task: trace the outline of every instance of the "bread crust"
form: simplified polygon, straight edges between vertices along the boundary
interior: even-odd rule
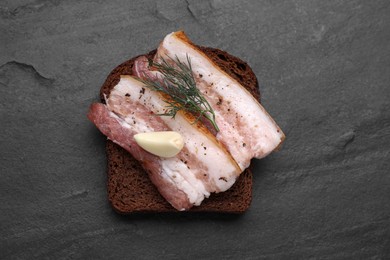
[[[138,161],[133,158],[132,155],[116,144],[107,139],[106,147],[108,180],[107,184],[108,198],[114,210],[121,214],[130,214],[138,212],[144,213],[149,212],[157,213],[162,212],[177,212],[159,193]],[[251,167],[248,167],[238,178],[235,184],[228,190],[219,194],[214,193],[207,199],[204,200],[200,206],[192,207],[188,212],[209,212],[232,213],[243,213],[249,208],[252,198],[252,184],[253,180],[252,176]],[[243,85],[256,99],[260,101],[260,95],[257,78],[248,64],[240,59],[224,51],[208,47],[196,46],[223,70]],[[132,68],[135,60],[139,55],[124,62],[112,70],[100,90],[100,98],[104,104],[104,96],[109,96],[110,92],[119,81],[121,75],[132,75]],[[144,55],[151,59],[155,54],[156,49]]]

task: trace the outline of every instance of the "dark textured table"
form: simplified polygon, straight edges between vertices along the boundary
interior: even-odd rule
[[[0,166],[0,259],[65,259],[69,258],[140,259],[155,259],[161,257],[172,259],[260,259],[390,259],[390,1],[221,1],[119,1],[8,1],[0,1],[0,113],[1,117]],[[106,177],[105,139],[86,118],[89,103],[98,100],[98,91],[111,69],[127,59],[155,48],[165,35],[182,28],[198,44],[223,49],[247,61],[258,77],[264,105],[288,136],[282,150],[254,163],[254,188],[251,209],[241,216],[210,214],[181,214],[121,216],[113,212],[107,200]]]

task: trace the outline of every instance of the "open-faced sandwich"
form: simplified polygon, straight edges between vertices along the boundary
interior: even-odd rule
[[[251,158],[263,158],[279,147],[284,139],[284,134],[260,103],[257,79],[248,65],[239,59],[221,50],[198,46],[192,43],[183,32],[179,31],[167,35],[155,51],[133,58],[120,65],[111,72],[101,89],[101,103],[93,103],[87,116],[108,139],[106,148],[108,160],[108,189],[109,199],[115,210],[121,213],[144,212],[193,211],[244,212],[251,202],[252,177],[250,170]]]

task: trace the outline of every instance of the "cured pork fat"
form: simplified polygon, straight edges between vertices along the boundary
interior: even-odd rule
[[[114,87],[106,101],[106,105],[102,104],[92,104],[88,117],[100,130],[105,135],[131,153],[135,158],[139,160],[162,195],[178,210],[185,210],[194,205],[198,205],[213,192],[225,191],[233,185],[241,170],[228,152],[201,123],[193,124],[194,119],[192,115],[179,111],[175,118],[155,116],[164,110],[166,105],[159,93],[147,89],[144,84],[130,76],[122,76],[118,84]],[[138,146],[133,137],[137,133],[160,131],[169,131],[167,130],[177,131],[182,135],[185,143],[182,151],[173,158],[163,158],[150,154]]]
[[[225,145],[242,170],[248,167],[252,158],[262,158],[268,155],[279,146],[285,137],[282,131],[260,103],[237,81],[220,68],[192,43],[182,31],[172,33],[166,36],[158,48],[155,60],[164,59],[177,59],[184,63],[190,60],[197,86],[213,108],[216,115],[216,122],[220,130],[216,135],[217,139]]]

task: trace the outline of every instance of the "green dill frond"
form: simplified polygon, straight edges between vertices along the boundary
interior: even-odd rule
[[[215,113],[210,105],[196,86],[196,83],[193,74],[190,59],[187,54],[187,63],[182,62],[178,58],[174,59],[169,58],[169,60],[161,59],[161,62],[154,62],[153,60],[149,60],[149,66],[153,67],[162,74],[162,77],[157,80],[153,80],[149,77],[145,75],[145,79],[140,79],[150,90],[157,91],[170,97],[164,101],[167,103],[167,110],[162,114],[158,114],[161,116],[170,116],[174,118],[177,112],[181,110],[184,110],[191,113],[196,116],[196,120],[192,123],[195,123],[202,118],[204,118],[210,122],[218,133],[219,129],[215,121]]]

